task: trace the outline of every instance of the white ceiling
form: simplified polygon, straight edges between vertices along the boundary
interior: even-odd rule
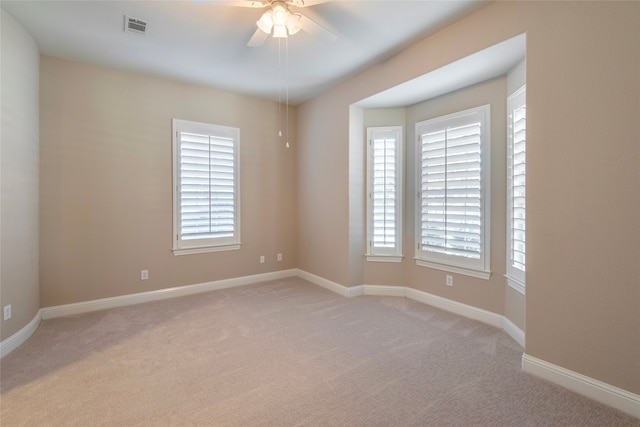
[[[274,99],[283,96],[283,83],[288,78],[289,100],[294,105],[309,99],[349,76],[393,55],[412,43],[485,6],[488,2],[475,0],[435,1],[347,1],[333,0],[299,9],[292,7],[337,34],[339,39],[331,43],[302,31],[288,38],[288,77],[284,66],[284,40],[279,61],[278,39],[269,38],[263,46],[255,48],[245,46],[257,28],[255,22],[265,10],[216,4],[216,0],[128,1],[2,0],[1,7],[14,17],[34,38],[42,54],[125,70],[138,72]],[[504,74],[505,62],[514,65],[513,57],[505,58],[506,50],[501,49],[477,59],[476,67],[496,68],[498,62]],[[142,36],[123,31],[124,14],[149,22],[147,35]],[[447,88],[465,86],[464,76],[440,70]],[[381,98],[370,100],[372,106],[382,103],[411,103],[397,99],[398,92],[389,91]],[[414,89],[400,93],[416,94]],[[525,56],[523,47],[518,56]]]
[[[363,108],[375,108],[407,106],[451,92],[455,90],[503,75],[525,58],[526,46],[526,34],[521,34],[473,54],[409,81],[388,89],[356,103]]]

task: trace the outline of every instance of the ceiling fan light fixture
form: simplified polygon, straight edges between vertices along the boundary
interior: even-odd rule
[[[272,19],[275,26],[286,26],[289,14],[287,8],[280,2],[276,2],[271,10],[272,14]]]
[[[261,30],[267,34],[270,34],[272,29],[274,25],[273,20],[271,15],[271,11],[266,11],[262,16],[256,23],[258,27]]]
[[[302,26],[302,18],[300,14],[296,13],[297,14],[290,13],[287,18],[286,25],[288,32],[289,35],[293,35],[297,33],[301,30]]]
[[[274,25],[273,30],[273,37],[276,38],[286,38],[287,36],[287,27],[283,25]]]
[[[297,33],[302,29],[305,18],[301,13],[292,13],[287,6],[287,2],[280,0],[266,0],[271,8],[265,12],[256,23],[260,31],[275,38],[286,38]],[[253,41],[255,34],[249,44],[251,46],[256,46],[261,45],[264,39],[259,38],[260,41]],[[287,0],[293,4],[298,4],[291,0]],[[303,2],[303,0],[298,1]]]

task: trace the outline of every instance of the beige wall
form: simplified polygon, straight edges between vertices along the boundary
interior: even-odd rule
[[[333,111],[333,102],[326,104],[319,100],[315,103],[306,105],[304,116],[299,118],[297,140],[305,143],[298,143],[297,152],[298,187],[297,230],[298,268],[347,286],[351,282],[350,269],[353,263],[350,257],[349,188],[349,155],[348,151],[349,131],[349,104],[342,101],[339,110]]]
[[[526,83],[526,58],[509,71],[507,75],[507,92],[510,96],[523,85]]]
[[[362,184],[349,179],[363,169],[350,158],[362,154],[350,148],[350,104],[516,35],[527,33],[528,143],[528,261],[526,310],[527,354],[635,393],[640,393],[640,270],[640,216],[640,147],[636,122],[640,112],[640,2],[496,2],[410,47],[398,55],[342,83],[298,109],[296,140],[287,151],[277,136],[277,105],[239,95],[45,57],[41,58],[40,139],[40,217],[41,307],[296,267],[345,285],[355,285],[362,270],[357,244],[362,241],[362,208],[352,198],[362,196]],[[3,340],[26,324],[37,312],[37,223],[32,216],[37,204],[37,127],[27,122],[39,113],[32,95],[37,83],[37,50],[29,36],[2,17],[2,304],[12,303],[15,321],[2,324]],[[171,121],[172,117],[241,127],[243,248],[237,252],[174,257],[171,253]],[[414,269],[405,284],[499,313],[501,304],[510,305],[503,285],[470,283],[461,278],[450,291],[441,285],[444,273]],[[12,123],[27,135],[24,150],[8,158],[5,104],[15,86],[20,114]],[[25,185],[26,196],[19,205],[9,204],[8,176]],[[9,244],[26,271],[6,270]],[[14,50],[16,70],[5,75],[7,47]],[[10,174],[9,159],[25,161],[20,174]],[[492,267],[496,275],[504,262],[492,253]],[[492,207],[493,222],[504,216],[504,209]],[[142,268],[150,270],[150,281],[140,282],[139,275]],[[275,263],[275,253],[284,252],[285,262]],[[25,235],[12,237],[18,224]],[[267,255],[267,264],[259,265],[258,256]]]
[[[526,332],[526,297],[517,290],[509,286],[505,286],[504,315],[508,319],[522,331]],[[512,94],[526,83],[526,58],[512,69],[507,76],[507,96]]]
[[[490,130],[491,140],[490,154],[491,176],[490,197],[491,201],[490,254],[490,269],[492,273],[488,280],[417,266],[413,260],[415,243],[415,197],[407,197],[405,205],[406,209],[405,240],[404,249],[407,256],[407,285],[411,287],[500,314],[504,312],[505,255],[506,179],[506,77],[500,77],[417,104],[407,108],[407,177],[406,194],[410,195],[417,194],[417,184],[415,133],[415,123],[425,120],[488,104],[490,105],[491,126]],[[454,282],[452,287],[446,286],[445,279],[446,274],[452,275]]]
[[[287,150],[278,135],[278,109],[276,103],[259,99],[156,78],[46,57],[41,57],[41,303],[44,307],[293,268],[296,264],[295,220],[296,189],[295,140]],[[179,256],[172,255],[172,195],[171,128],[172,118],[212,123],[240,128],[241,165],[241,250]],[[149,281],[140,281],[141,269],[149,269]],[[291,131],[295,136],[295,110],[290,113]],[[284,261],[277,263],[275,255],[283,252]],[[266,264],[259,264],[259,255],[266,255]]]
[[[638,121],[640,114],[640,2],[600,2],[596,3],[551,3],[531,7],[531,21],[527,38],[527,183],[528,239],[526,326],[527,352],[532,355],[638,394],[640,390],[640,244],[640,166],[640,151]]]
[[[306,217],[298,230],[298,242],[310,240],[299,267],[321,276],[347,285],[348,257],[348,194],[340,188],[348,185],[348,130],[345,117],[350,104],[514,36],[527,33],[528,183],[528,259],[526,311],[527,354],[635,393],[640,393],[640,270],[636,269],[640,258],[640,191],[640,147],[636,122],[640,112],[640,32],[636,31],[640,20],[640,2],[497,2],[421,41],[391,59],[352,78],[299,107],[299,194],[323,189],[322,179],[330,169],[330,191],[322,191],[322,198],[300,197],[298,213]],[[443,273],[435,272],[409,278],[409,284],[450,298],[500,313],[505,299],[504,282],[483,286],[462,282],[448,294],[442,285]],[[328,206],[337,213],[329,219],[307,214]],[[499,274],[505,259],[496,254],[492,258],[493,274]],[[503,207],[492,210],[494,220],[505,216]],[[491,227],[504,229],[504,221]],[[505,113],[494,109],[492,115]]]
[[[358,285],[362,283],[362,275],[363,269],[362,260],[362,249],[367,236],[364,226],[365,206],[362,202],[365,185],[365,165],[364,161],[365,151],[365,145],[349,143],[349,150],[349,251],[349,285]],[[365,131],[363,124],[364,112],[361,108],[351,106],[349,110],[349,141],[364,141]]]
[[[11,304],[13,317],[5,322],[0,319],[0,341],[8,338],[30,322],[36,315],[39,309],[39,237],[39,191],[38,187],[39,165],[39,119],[38,96],[39,54],[35,41],[9,14],[0,9],[1,49],[1,80],[0,191],[0,307]]]
[[[362,264],[362,276],[360,282],[367,285],[406,286],[406,264],[411,261],[412,256],[404,250],[404,259],[399,263],[373,262],[368,261],[363,257],[359,257]],[[366,136],[366,128],[370,127],[387,126],[402,126],[404,140],[402,144],[404,155],[404,166],[406,171],[406,162],[413,158],[406,150],[407,131],[406,124],[406,107],[397,107],[395,108],[372,108],[364,109],[363,125],[365,132],[361,140],[361,144],[364,148],[367,142],[364,137]],[[366,190],[365,188],[359,201],[364,206],[366,206]],[[366,236],[366,209],[363,214],[363,231]],[[363,149],[363,157],[361,160],[366,166],[366,150]],[[361,251],[367,252],[366,241],[361,248]],[[406,207],[403,217],[403,223],[406,227]],[[406,181],[403,175],[403,189],[406,189]],[[357,145],[357,140],[351,140],[351,145]],[[366,173],[366,167],[364,173]]]
[[[526,296],[519,291],[509,286],[505,286],[504,303],[504,316],[522,331],[526,333]]]
[[[505,285],[506,229],[505,223],[506,213],[506,95],[525,83],[525,62],[523,61],[505,76],[465,88],[415,105],[398,108],[364,109],[364,126],[402,125],[405,133],[405,169],[408,175],[404,186],[404,259],[402,263],[381,263],[364,261],[362,282],[366,284],[389,285],[406,285],[470,304],[504,315],[523,331],[525,324],[525,296]],[[432,118],[485,104],[491,104],[492,130],[492,174],[491,179],[492,185],[491,200],[492,224],[498,224],[492,228],[491,249],[492,275],[489,281],[415,266],[413,256],[415,225],[415,199],[409,195],[416,194],[415,133],[415,123]],[[454,288],[445,287],[445,274],[454,276]]]

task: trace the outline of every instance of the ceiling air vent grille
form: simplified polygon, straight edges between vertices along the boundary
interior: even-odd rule
[[[140,19],[135,18],[125,15],[124,18],[124,30],[127,31],[138,34],[145,35],[147,30],[147,22]]]

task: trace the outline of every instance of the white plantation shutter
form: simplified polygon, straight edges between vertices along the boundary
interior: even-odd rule
[[[208,135],[201,135],[183,132],[180,136],[180,190],[181,202],[180,225],[183,240],[228,237],[233,237],[235,224],[234,205],[235,172],[234,167],[234,139]]]
[[[487,128],[489,108],[487,106],[422,122],[415,125],[418,144],[419,197],[417,217],[417,259],[426,261],[484,272],[488,271],[488,225],[485,220],[488,203],[488,175],[485,170],[488,166]]]
[[[507,277],[512,281],[516,282],[516,287],[524,291],[526,256],[526,118],[526,94],[524,86],[508,98],[508,162],[507,167],[508,171],[507,182],[507,230],[508,242]]]
[[[375,247],[395,247],[396,243],[396,136],[392,134],[386,136],[378,135],[372,139],[373,161],[373,190],[371,194],[373,201],[373,220],[372,225],[373,229],[372,244]]]
[[[367,174],[368,196],[367,208],[368,214],[368,256],[401,256],[401,212],[402,152],[401,148],[402,140],[402,128],[395,126],[390,127],[372,127],[367,129],[367,153],[368,161]]]
[[[174,181],[175,185],[174,228],[175,239],[174,250],[210,247],[237,249],[236,245],[228,248],[224,246],[239,244],[238,203],[238,147],[239,129],[178,120],[174,120]]]

